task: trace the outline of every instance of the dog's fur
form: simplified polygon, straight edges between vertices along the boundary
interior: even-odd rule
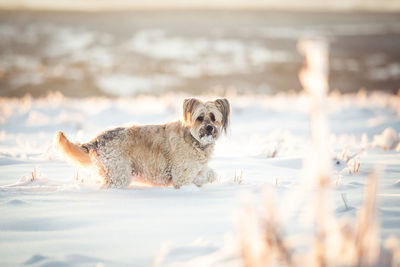
[[[83,144],[75,144],[70,142],[62,132],[58,132],[56,136],[56,143],[60,151],[72,160],[82,166],[95,168],[97,172],[104,180],[103,187],[111,187],[124,188],[130,184],[132,177],[155,184],[164,185],[173,185],[176,189],[183,185],[193,183],[199,186],[205,183],[214,181],[217,177],[213,170],[207,167],[207,163],[214,148],[215,142],[222,132],[226,132],[229,123],[230,111],[230,106],[227,99],[218,99],[214,101],[203,102],[194,98],[183,100],[183,121],[177,121],[159,125],[121,127],[103,132],[90,142]]]

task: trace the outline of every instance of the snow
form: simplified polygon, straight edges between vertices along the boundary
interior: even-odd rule
[[[396,147],[399,141],[398,135],[397,135],[396,131],[392,128],[387,128],[379,135],[375,135],[374,138],[375,145],[376,145],[382,148],[383,149],[388,150],[392,149]]]
[[[241,266],[239,249],[240,223],[243,218],[242,203],[261,203],[264,191],[271,195],[275,195],[273,205],[282,215],[286,235],[292,237],[293,247],[300,243],[298,235],[306,235],[313,229],[309,222],[310,207],[304,205],[314,192],[314,188],[305,188],[300,181],[304,176],[303,163],[309,154],[311,146],[309,113],[310,101],[306,93],[269,95],[238,95],[231,91],[227,96],[232,106],[231,125],[228,135],[216,141],[215,153],[209,165],[221,176],[216,182],[199,188],[193,185],[185,186],[178,190],[171,187],[153,187],[138,183],[132,183],[129,189],[102,190],[87,170],[79,169],[62,160],[51,145],[56,131],[63,130],[71,140],[84,143],[101,130],[130,123],[145,124],[161,123],[177,119],[181,116],[181,102],[187,95],[165,94],[159,97],[145,96],[118,98],[68,98],[56,93],[44,98],[0,98],[0,266],[30,265],[35,266],[148,266],[154,262],[161,266]],[[334,92],[327,97],[324,108],[330,128],[330,135],[326,143],[332,157],[331,192],[334,216],[353,220],[361,210],[367,174],[380,166],[382,170],[378,180],[378,210],[382,247],[389,236],[400,237],[400,197],[399,190],[400,160],[398,148],[400,127],[400,96],[378,92],[368,93],[361,91],[356,94],[341,94]],[[394,246],[395,242],[391,239],[387,243]],[[202,96],[206,99],[218,96]]]
[[[174,64],[171,64],[169,68],[174,71],[180,76],[188,78],[195,78],[204,75],[226,75],[233,72],[246,73],[252,68],[257,69],[263,68],[266,63],[271,62],[285,62],[289,61],[290,57],[286,52],[279,50],[270,50],[260,43],[254,42],[245,42],[234,39],[209,39],[200,37],[192,38],[185,38],[177,36],[168,36],[164,30],[160,29],[151,29],[138,31],[126,44],[125,48],[154,59],[165,60],[175,60]]]
[[[214,137],[211,135],[207,135],[200,138],[200,140],[201,144],[206,145],[211,144],[215,142]]]
[[[136,93],[140,93],[151,92],[152,89],[156,88],[161,91],[163,89],[170,87],[180,85],[180,80],[172,76],[166,75],[140,76],[134,76],[126,74],[111,74],[99,77],[97,82],[99,87],[102,91],[106,92],[111,95],[120,96],[130,96]]]

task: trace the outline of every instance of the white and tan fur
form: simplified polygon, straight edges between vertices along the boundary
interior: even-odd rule
[[[194,98],[183,100],[183,121],[177,121],[159,125],[153,125],[121,127],[103,132],[91,141],[85,144],[71,143],[61,131],[56,134],[56,144],[60,151],[74,162],[85,167],[94,167],[98,175],[103,178],[103,184],[106,188],[110,187],[123,188],[128,186],[133,178],[160,185],[172,185],[179,189],[182,185],[194,183],[199,186],[205,183],[214,181],[217,177],[213,170],[207,167],[207,163],[213,151],[215,142],[227,128],[229,123],[230,107],[228,99],[218,99],[214,101],[203,102]]]

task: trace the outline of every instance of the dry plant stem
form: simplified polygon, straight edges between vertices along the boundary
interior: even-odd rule
[[[37,180],[38,176],[37,166],[36,168],[35,166],[31,174],[31,182]]]
[[[284,237],[280,232],[280,224],[277,219],[277,213],[271,199],[266,199],[266,217],[262,218],[257,214],[253,205],[246,203],[243,209],[244,217],[241,222],[241,231],[242,235],[241,244],[241,252],[244,265],[248,267],[275,266],[293,266],[291,252],[284,242]]]
[[[315,238],[315,262],[316,266],[321,267],[327,266],[327,257],[326,238],[328,234],[328,229],[326,221],[327,219],[325,210],[328,205],[327,203],[328,199],[327,200],[327,195],[329,188],[329,178],[325,176],[321,176],[319,179],[319,186],[317,194],[315,216],[317,230]]]
[[[341,196],[343,202],[345,206],[345,209],[348,210],[349,209],[346,198],[344,193],[342,193]]]
[[[379,225],[377,217],[377,200],[376,196],[377,192],[377,178],[376,174],[369,174],[368,177],[368,181],[366,185],[364,196],[364,204],[361,209],[359,215],[358,222],[356,230],[355,242],[357,255],[357,266],[376,266],[378,257],[379,246],[378,227]]]
[[[350,162],[349,161],[357,156],[364,151],[365,151],[366,148],[364,147],[359,150],[359,151],[348,157],[347,156],[346,154],[346,163]]]
[[[293,263],[290,249],[287,247],[284,241],[284,237],[281,233],[281,225],[282,225],[279,221],[278,214],[272,197],[268,197],[265,201],[267,209],[266,212],[267,216],[264,220],[263,224],[265,231],[265,245],[270,248],[271,251],[276,251],[277,257],[277,261],[278,259],[280,265],[287,266],[292,266],[292,262]]]
[[[241,184],[243,181],[243,170],[240,170],[239,174],[237,170],[235,170],[235,175],[233,179],[233,182],[239,184]]]
[[[267,264],[269,261],[268,256],[265,252],[264,248],[262,248],[263,252],[257,251],[256,246],[258,235],[254,233],[258,228],[258,217],[254,208],[250,203],[245,203],[242,209],[243,215],[241,222],[241,253],[244,265],[244,266],[249,267],[260,267]]]
[[[283,238],[279,232],[279,225],[271,223],[266,222],[265,226],[264,227],[266,230],[265,236],[265,240],[266,244],[277,252],[278,260],[281,266],[292,266],[292,260],[290,251],[286,246],[284,243]]]
[[[315,265],[320,267],[327,266],[327,256],[326,239],[328,235],[328,224],[327,220],[331,217],[326,208],[329,207],[329,179],[331,159],[328,152],[329,147],[326,141],[329,134],[329,128],[325,113],[324,107],[326,103],[328,89],[328,46],[326,41],[322,39],[310,40],[301,40],[298,44],[298,50],[306,57],[306,66],[300,71],[299,76],[301,82],[305,90],[309,93],[310,99],[310,124],[312,140],[312,149],[308,161],[310,166],[312,161],[318,161],[318,165],[313,168],[311,176],[313,182],[317,187],[317,193],[315,201],[316,205],[315,211],[316,233],[314,244],[314,261]]]

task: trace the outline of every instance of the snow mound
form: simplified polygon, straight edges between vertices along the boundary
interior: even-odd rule
[[[389,127],[390,128],[386,128],[380,135],[374,135],[374,143],[375,145],[380,147],[385,150],[390,150],[395,149],[399,141],[399,138],[396,132],[393,128]]]

